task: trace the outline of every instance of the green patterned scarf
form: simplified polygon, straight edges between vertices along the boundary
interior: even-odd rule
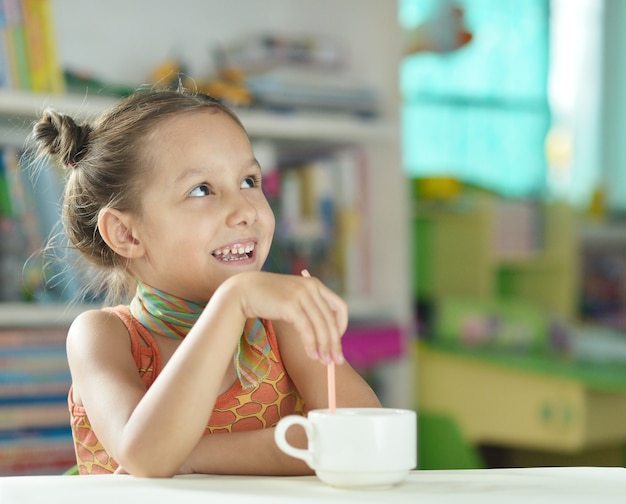
[[[193,326],[204,309],[205,304],[191,302],[164,292],[139,282],[136,293],[130,304],[131,314],[145,327],[153,332],[175,339],[182,340]],[[239,341],[234,357],[234,363],[242,388],[247,389],[256,386],[268,376],[271,365],[270,354],[271,350],[265,327],[259,318],[246,320],[242,336]]]

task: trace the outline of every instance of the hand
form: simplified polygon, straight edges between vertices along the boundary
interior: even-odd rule
[[[260,272],[250,272],[236,275],[225,282],[222,287],[228,290],[234,288],[245,318],[261,318],[284,321],[290,324],[301,338],[306,352],[312,359],[318,359],[324,363],[335,362],[340,364],[344,361],[341,345],[341,338],[345,332],[348,322],[348,310],[346,302],[316,278]]]

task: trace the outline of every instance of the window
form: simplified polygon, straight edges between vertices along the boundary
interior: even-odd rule
[[[400,81],[403,104],[403,161],[407,175],[411,177],[451,175],[467,183],[479,185],[508,196],[536,196],[545,194],[547,181],[544,145],[551,121],[548,99],[549,33],[549,0],[457,0],[453,2],[440,0],[399,0],[399,16],[401,25],[407,30],[420,30],[423,36],[439,47],[455,37],[455,29],[462,20],[473,39],[466,45],[450,52],[423,51],[405,57],[401,69]]]

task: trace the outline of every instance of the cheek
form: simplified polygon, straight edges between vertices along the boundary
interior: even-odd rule
[[[259,221],[261,222],[266,235],[265,238],[267,245],[268,250],[273,239],[275,228],[275,217],[272,210],[267,201],[257,207]]]
[[[268,224],[268,228],[270,236],[273,237],[275,229],[275,217],[272,211],[268,205],[268,216],[267,220]]]
[[[264,222],[265,226],[268,230],[268,234],[272,237],[274,233],[275,227],[275,217],[273,212],[267,200],[265,200],[264,204],[259,212],[260,219]]]

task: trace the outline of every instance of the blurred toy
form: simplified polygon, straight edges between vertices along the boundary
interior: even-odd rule
[[[176,89],[181,85],[193,88],[192,80],[190,76],[188,75],[184,64],[177,60],[173,59],[168,59],[157,65],[151,73],[150,76],[150,81],[160,88],[169,89],[171,88]]]
[[[197,83],[198,89],[226,103],[231,106],[249,106],[252,102],[252,95],[245,81],[245,73],[238,66],[231,63],[224,48],[218,44],[213,48],[212,53],[215,71],[214,75]]]
[[[150,75],[151,82],[161,88],[176,88],[182,85],[187,88],[194,89],[207,94],[232,106],[249,106],[252,102],[252,94],[246,85],[245,74],[234,65],[229,64],[222,49],[218,48],[214,53],[216,73],[212,76],[203,78],[189,75],[183,63],[175,59],[168,59],[156,66]]]
[[[442,176],[433,176],[415,179],[415,184],[416,196],[421,199],[428,200],[448,201],[453,199],[460,195],[462,188],[460,181],[454,177]]]
[[[244,72],[233,66],[226,66],[217,71],[217,75],[203,83],[198,82],[198,89],[233,106],[249,106],[252,102],[252,95],[246,84]]]
[[[430,19],[407,32],[407,40],[405,54],[409,55],[422,52],[447,53],[458,49],[469,43],[473,37],[466,27],[464,20],[464,12],[462,8],[449,1],[444,1],[439,4],[438,8]]]

